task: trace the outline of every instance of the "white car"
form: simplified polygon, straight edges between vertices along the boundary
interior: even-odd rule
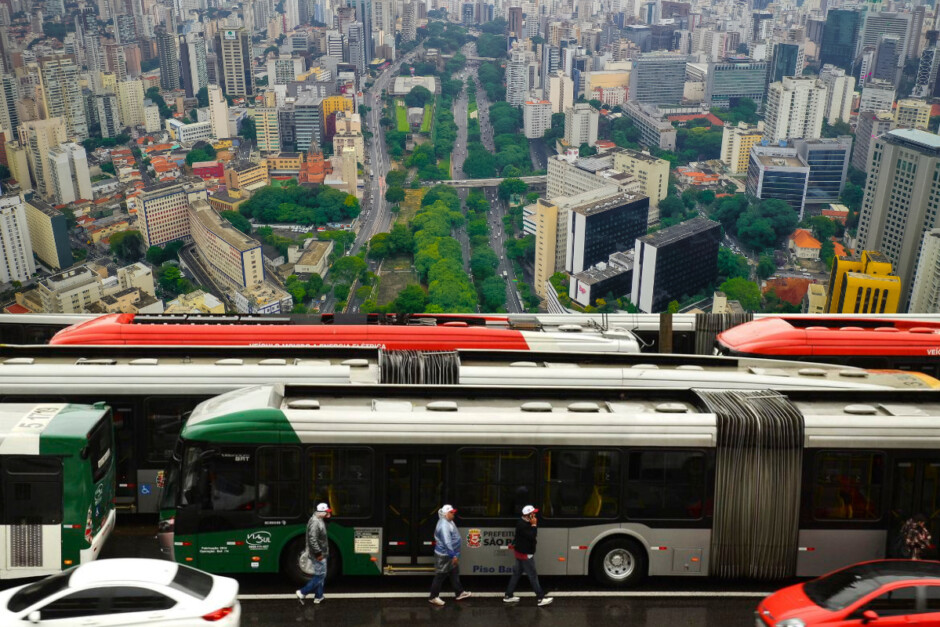
[[[0,625],[7,627],[34,625],[78,625],[96,627],[114,627],[147,625],[151,627],[186,627],[197,626],[240,627],[241,608],[238,599],[238,582],[230,578],[211,575],[184,565],[162,560],[134,558],[98,560],[80,565],[35,582],[0,592]]]

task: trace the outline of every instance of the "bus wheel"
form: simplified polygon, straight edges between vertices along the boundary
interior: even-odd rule
[[[604,541],[592,551],[590,562],[590,571],[595,580],[602,585],[609,587],[631,587],[640,583],[645,576],[647,569],[647,556],[644,549],[634,540],[619,538]]]
[[[306,569],[302,565],[304,561],[302,557],[306,550],[306,539],[303,534],[290,542],[285,549],[282,558],[282,570],[294,584],[301,586],[309,581],[312,576],[312,570]]]

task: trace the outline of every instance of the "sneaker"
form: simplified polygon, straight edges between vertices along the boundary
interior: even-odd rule
[[[549,605],[553,602],[553,598],[551,597],[545,597],[543,598],[537,602],[537,606],[539,607],[543,607]]]
[[[472,593],[468,591],[463,591],[456,597],[456,601],[460,601],[471,597]]]
[[[445,602],[439,597],[434,597],[436,598],[429,599],[429,603],[436,606],[444,606]]]
[[[503,598],[503,602],[508,604],[517,603],[520,601],[520,598],[515,596],[506,596]]]
[[[318,604],[322,603],[325,599],[325,597],[314,598],[314,604]]]
[[[299,589],[295,591],[295,594],[299,601],[302,606],[304,603],[305,596]]]

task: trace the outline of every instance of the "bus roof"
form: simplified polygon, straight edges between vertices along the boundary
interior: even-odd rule
[[[0,455],[19,454],[40,454],[40,439],[84,437],[99,420],[109,411],[105,406],[80,405],[61,403],[10,403],[0,405]]]
[[[400,389],[397,394],[373,394],[378,390],[357,388],[342,396],[326,387],[317,390],[269,385],[244,389],[219,396],[198,406],[183,429],[184,439],[240,443],[383,444],[647,446],[715,446],[718,418],[707,410],[695,390],[649,390],[627,394],[613,390],[501,390],[490,388],[487,392],[458,387],[448,394],[439,388],[428,391]],[[940,442],[940,400],[929,392],[814,392],[785,392],[805,423],[805,446],[936,448]]]

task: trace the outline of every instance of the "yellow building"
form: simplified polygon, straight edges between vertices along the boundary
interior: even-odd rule
[[[341,111],[350,113],[353,112],[353,99],[342,95],[336,95],[323,98],[321,106],[322,115],[324,120],[328,118],[332,114]]]
[[[303,164],[303,153],[297,152],[282,152],[275,155],[269,156],[265,159],[268,172],[278,171],[299,172]]]
[[[274,106],[267,106],[253,108],[256,128],[257,142],[258,150],[263,153],[280,152],[280,141],[279,130],[278,109]]]
[[[632,150],[620,149],[613,153],[614,169],[618,171],[627,173],[639,180],[642,186],[642,193],[649,197],[651,208],[657,207],[659,201],[666,198],[669,178],[669,162],[665,160],[654,157],[647,153]]]
[[[226,168],[224,173],[225,183],[230,192],[234,189],[248,189],[257,186],[263,186],[269,183],[267,164],[263,161],[259,164],[253,163],[242,163]]]
[[[742,122],[735,126],[726,123],[723,130],[720,159],[727,167],[730,174],[735,175],[746,174],[748,167],[751,148],[759,143],[763,137],[763,123],[759,123],[755,126]]]
[[[928,130],[929,122],[932,108],[930,104],[922,100],[910,99],[902,99],[897,102],[894,119],[896,128],[913,128],[923,130]]]
[[[824,285],[817,283],[811,283],[808,287],[807,292],[802,301],[802,313],[809,314],[822,314],[826,312],[826,290]]]
[[[164,313],[168,314],[189,313],[203,313],[222,314],[226,312],[223,304],[218,298],[211,294],[201,290],[197,290],[188,294],[182,294],[174,300],[168,302]]]
[[[73,257],[70,245],[66,219],[63,213],[34,195],[25,204],[25,212],[30,241],[34,254],[48,267],[57,270],[71,266],[73,262]]]
[[[831,313],[863,314],[876,313],[897,313],[902,288],[900,277],[895,274],[892,265],[882,253],[874,251],[863,251],[860,258],[851,257],[836,257],[833,262],[829,283],[829,295],[826,305],[826,312]]]
[[[238,208],[249,199],[249,194],[240,189],[232,189],[225,191],[220,191],[209,196],[208,201],[211,207],[218,212],[229,211],[238,211]]]
[[[528,229],[534,228],[536,239],[534,285],[536,294],[543,298],[547,298],[545,284],[555,272],[559,210],[558,206],[544,199],[540,198],[537,202],[526,207],[524,211],[526,221],[531,222]]]

